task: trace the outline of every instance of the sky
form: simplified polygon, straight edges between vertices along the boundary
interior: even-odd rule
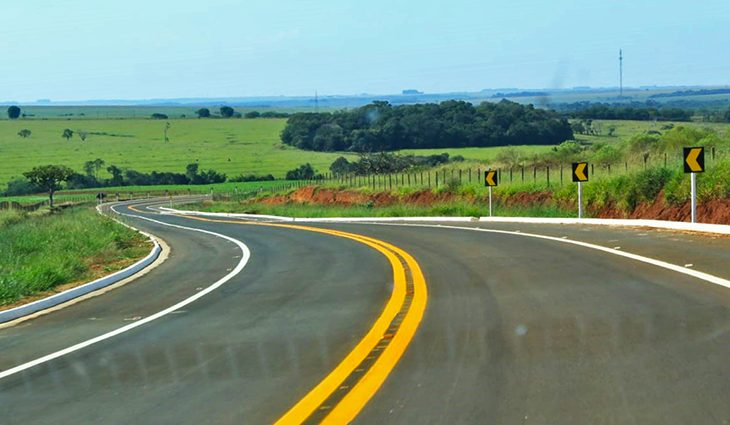
[[[729,85],[730,0],[677,1],[492,0],[299,0],[254,1],[122,0],[113,1],[85,0],[1,0],[0,9],[0,100],[33,101],[37,99],[63,100],[275,96],[354,94],[388,94],[411,88],[431,93],[473,91],[489,88],[568,88],[576,86],[618,86],[618,49],[624,50],[624,86],[659,85]]]

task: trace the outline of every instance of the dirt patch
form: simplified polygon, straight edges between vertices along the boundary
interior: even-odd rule
[[[305,187],[286,195],[278,195],[262,199],[256,202],[268,205],[278,205],[292,203],[315,205],[335,205],[339,206],[370,205],[377,207],[398,204],[425,206],[455,202],[485,202],[486,199],[446,192],[433,192],[429,190],[423,190],[404,195],[387,192],[368,194],[356,191],[313,187]],[[654,201],[639,204],[634,210],[628,212],[611,203],[598,208],[587,206],[587,210],[592,217],[602,218],[655,219],[677,221],[690,221],[690,206],[688,202],[680,205],[669,205],[664,200],[664,194],[660,193]],[[568,209],[577,207],[569,203],[556,202],[551,192],[523,192],[499,199],[507,207],[523,207],[556,205]],[[730,224],[730,199],[720,199],[698,205],[698,215],[703,223]]]

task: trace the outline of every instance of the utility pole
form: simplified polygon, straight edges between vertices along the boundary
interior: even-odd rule
[[[618,97],[623,97],[623,62],[622,49],[620,49],[619,54],[620,75],[620,96]]]

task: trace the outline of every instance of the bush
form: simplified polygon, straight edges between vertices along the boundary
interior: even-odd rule
[[[286,173],[286,180],[310,180],[315,178],[315,171],[310,163],[307,163],[295,169],[291,170]]]
[[[252,174],[245,175],[241,174],[241,175],[228,179],[229,182],[241,182],[264,181],[271,181],[275,180],[274,175],[270,174],[259,176]]]
[[[34,194],[42,192],[40,188],[24,178],[17,178],[12,180],[7,183],[7,188],[3,194],[5,196],[20,196]]]
[[[160,113],[153,113],[151,116],[152,120],[153,119],[165,120],[168,119],[168,115]]]

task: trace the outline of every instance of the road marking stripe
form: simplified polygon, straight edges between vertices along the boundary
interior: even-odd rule
[[[413,257],[398,247],[383,241],[365,236],[336,230],[289,224],[269,223],[211,219],[201,217],[180,215],[188,219],[208,222],[288,228],[326,234],[351,239],[369,246],[383,254],[390,261],[394,274],[394,288],[386,307],[366,335],[335,369],[279,419],[276,425],[302,424],[332,395],[353,372],[358,372],[357,367],[377,348],[401,309],[406,297],[406,271],[397,256],[402,257],[411,273],[414,288],[410,305],[398,328],[389,343],[363,376],[332,409],[322,422],[336,424],[349,422],[355,418],[385,381],[400,359],[413,338],[424,314],[427,303],[427,287],[421,269]]]
[[[208,294],[224,284],[243,270],[249,259],[251,254],[247,246],[241,242],[228,236],[205,230],[188,227],[166,223],[145,217],[121,213],[117,212],[113,207],[111,209],[116,213],[122,215],[142,219],[163,225],[208,234],[216,236],[235,243],[242,250],[242,259],[232,271],[211,285],[192,296],[172,306],[152,315],[96,337],[44,356],[9,369],[4,371],[0,372],[0,379],[13,375],[38,365],[55,359],[124,333],[160,318],[191,303]]]
[[[384,226],[422,227],[431,228],[438,228],[464,230],[512,235],[535,238],[554,241],[575,245],[608,253],[642,262],[683,274],[711,283],[725,287],[730,289],[730,280],[713,275],[652,258],[639,255],[586,242],[579,241],[544,235],[521,232],[458,226],[398,223],[366,223],[368,224]],[[366,224],[364,223],[351,223],[354,224]]]

